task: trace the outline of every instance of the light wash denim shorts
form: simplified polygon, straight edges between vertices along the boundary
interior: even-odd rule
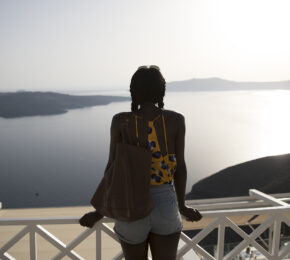
[[[154,185],[150,186],[150,191],[154,206],[153,209],[149,215],[143,218],[139,219],[135,221],[123,221],[115,220],[115,224],[113,228],[119,239],[120,239],[130,244],[138,244],[143,242],[147,239],[149,232],[162,235],[168,235],[182,230],[183,226],[180,213],[178,207],[177,199],[174,187],[172,184],[164,184],[160,185]]]

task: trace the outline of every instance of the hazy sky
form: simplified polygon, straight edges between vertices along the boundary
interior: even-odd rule
[[[290,36],[289,32],[290,18],[290,0],[139,0],[94,0],[0,0],[0,90],[35,89],[43,90],[52,89],[93,89],[118,88],[128,86],[132,75],[139,65],[150,64],[159,65],[167,82],[192,78],[218,77],[240,81],[269,81],[290,79]]]

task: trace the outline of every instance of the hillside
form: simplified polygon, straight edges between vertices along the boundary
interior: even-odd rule
[[[63,94],[52,92],[25,92],[5,93],[0,93],[0,117],[9,118],[21,117],[25,116],[46,115],[50,115],[66,113],[69,109],[73,109],[93,106],[100,105],[105,105],[114,102],[126,101],[130,100],[129,97],[109,96],[98,95],[94,96],[78,96]]]
[[[192,186],[192,190],[185,196],[187,200],[193,199],[227,197],[240,196],[248,196],[248,189],[254,188],[266,193],[281,193],[290,192],[290,154],[266,157],[265,157],[232,166],[201,180]]]

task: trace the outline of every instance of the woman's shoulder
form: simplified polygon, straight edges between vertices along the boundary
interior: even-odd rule
[[[163,111],[165,116],[170,120],[171,119],[173,120],[184,121],[184,115],[182,113],[172,110],[167,110],[167,109]]]
[[[126,120],[130,119],[131,115],[132,117],[132,112],[120,112],[118,113],[114,115],[113,114],[112,121],[116,123],[127,121]]]

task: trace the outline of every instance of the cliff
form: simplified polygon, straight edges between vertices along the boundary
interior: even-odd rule
[[[265,157],[253,160],[224,169],[208,177],[201,180],[192,186],[192,190],[186,195],[186,200],[195,199],[226,197],[241,196],[248,196],[248,190],[252,188],[257,189],[268,194],[273,193],[283,193],[290,192],[290,154],[286,154],[282,155]]]

